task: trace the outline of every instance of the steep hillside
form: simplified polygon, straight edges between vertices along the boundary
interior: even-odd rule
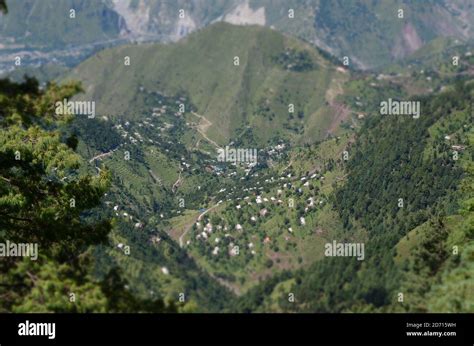
[[[82,99],[96,101],[98,115],[114,116],[119,115],[129,119],[138,119],[152,112],[153,102],[149,105],[143,101],[143,93],[185,94],[196,108],[194,113],[185,108],[184,113],[192,113],[202,130],[210,139],[222,145],[227,143],[246,132],[252,134],[255,139],[253,145],[259,145],[280,139],[294,141],[314,141],[326,138],[329,133],[336,133],[340,124],[349,119],[349,112],[343,109],[338,112],[335,97],[349,74],[343,69],[339,69],[308,45],[295,39],[286,37],[275,31],[257,26],[240,27],[222,23],[218,23],[174,44],[127,46],[106,50],[89,59],[74,70],[67,78],[82,81],[86,91]],[[265,128],[269,131],[254,131],[255,128]],[[130,67],[124,62],[130,57]]]
[[[262,306],[273,311],[338,312],[451,312],[472,311],[474,298],[472,269],[474,237],[472,195],[472,165],[473,79],[465,84],[458,82],[454,89],[437,95],[419,97],[425,115],[413,127],[414,118],[382,117],[375,113],[365,122],[354,143],[348,150],[350,157],[345,170],[347,179],[337,186],[329,201],[343,226],[343,232],[331,236],[352,236],[358,232],[365,231],[365,260],[360,262],[353,258],[325,258],[298,272],[277,276],[254,288],[238,299],[235,308],[241,311],[260,311]],[[288,293],[294,294],[296,304],[288,300]]]
[[[474,8],[471,2],[467,1],[436,0],[428,1],[352,1],[348,2],[341,0],[332,1],[328,0],[320,0],[319,9],[315,16],[314,25],[318,41],[322,42],[337,56],[346,55],[352,58],[357,67],[364,68],[371,68],[383,65],[411,55],[426,44],[437,37],[454,37],[464,41],[472,37]]]

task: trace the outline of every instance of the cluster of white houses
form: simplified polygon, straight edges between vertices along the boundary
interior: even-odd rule
[[[283,199],[284,190],[295,187],[291,182],[285,182],[281,187],[276,190],[276,195],[272,195],[264,196],[263,194],[249,195],[244,197],[230,198],[227,200],[230,202],[238,202],[234,207],[238,210],[243,210],[246,206],[250,206],[254,205],[259,207],[257,214],[251,215],[249,220],[250,224],[256,224],[259,218],[265,218],[269,213],[269,209],[265,206],[266,204],[282,206],[288,204]],[[244,232],[244,227],[239,223],[235,225],[235,229],[231,229],[227,226],[218,225],[214,227],[208,218],[204,223],[197,221],[195,225],[197,231],[195,237],[196,240],[207,242],[211,240],[211,234],[216,231],[225,231],[224,238],[232,237],[232,232]],[[318,174],[314,173],[298,179],[303,186],[309,186],[309,180],[313,179],[324,178]],[[216,256],[223,251],[220,246],[221,238],[215,236],[213,245],[212,255]],[[306,203],[304,211],[306,212],[315,207],[316,205],[315,197],[310,197],[306,199]],[[234,242],[228,244],[228,251],[229,256],[236,256],[238,253],[238,248]],[[250,249],[252,254],[256,255],[254,242],[250,242],[245,246]],[[305,216],[300,216],[298,222],[302,227],[307,225]],[[260,189],[255,186],[241,190],[245,192],[257,191]],[[265,183],[272,183],[280,181],[272,177],[265,180]],[[291,179],[293,175],[289,174],[279,179],[284,180]],[[265,245],[272,240],[267,236],[262,240]],[[227,194],[228,198],[236,192],[232,187],[232,191]],[[224,193],[228,190],[225,188],[221,188],[218,193]],[[292,227],[288,227],[288,232],[293,233],[294,231]],[[321,199],[316,203],[320,205],[325,202]],[[188,239],[187,243],[188,245],[192,242]],[[288,241],[290,237],[284,237]],[[301,192],[301,188],[296,190]]]

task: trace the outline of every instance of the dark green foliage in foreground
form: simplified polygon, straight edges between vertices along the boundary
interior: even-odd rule
[[[54,101],[70,97],[81,89],[73,83],[60,87],[52,83],[44,90],[39,90],[36,80],[26,79],[25,83],[17,84],[4,80],[0,80],[0,103],[2,110],[0,117],[0,218],[0,242],[38,243],[38,258],[4,257],[0,263],[0,312],[64,312],[175,311],[173,306],[165,307],[162,301],[138,301],[126,290],[125,283],[116,273],[112,273],[100,284],[91,275],[91,258],[88,250],[91,245],[104,243],[112,226],[111,219],[90,218],[90,211],[100,204],[102,197],[109,187],[110,175],[104,170],[98,175],[82,173],[83,160],[69,147],[74,145],[74,140],[68,140],[69,146],[62,142],[60,130],[69,121],[69,116],[57,115],[54,111]]]

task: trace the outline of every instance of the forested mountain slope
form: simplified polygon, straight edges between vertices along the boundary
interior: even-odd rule
[[[473,82],[464,85],[460,83],[450,92],[421,98],[423,115],[418,119],[373,115],[364,125],[350,151],[351,158],[346,168],[348,180],[337,189],[331,201],[333,208],[341,216],[346,234],[362,230],[367,233],[365,261],[358,261],[354,258],[328,258],[294,275],[284,275],[259,286],[238,300],[237,309],[259,311],[257,300],[278,311],[360,312],[377,311],[396,311],[441,312],[472,311],[474,282],[472,274],[473,252],[472,166]],[[296,304],[289,303],[287,298],[290,291],[296,298]]]

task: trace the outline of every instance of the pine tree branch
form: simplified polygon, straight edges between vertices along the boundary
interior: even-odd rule
[[[3,216],[9,219],[20,221],[31,222],[33,221],[33,219],[25,218],[21,218],[9,215],[5,215]]]
[[[6,178],[2,176],[0,176],[0,180],[1,179],[9,183],[11,183],[11,180]]]

